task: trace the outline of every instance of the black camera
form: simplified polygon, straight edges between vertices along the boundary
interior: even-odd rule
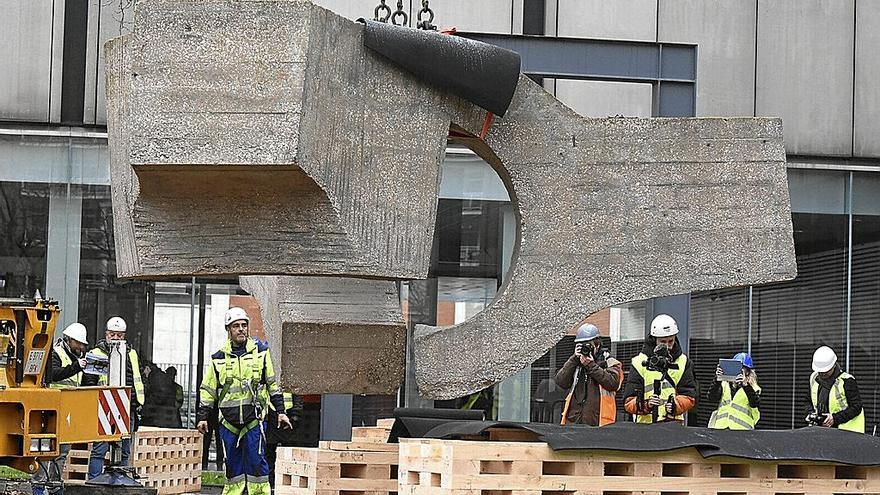
[[[806,420],[809,425],[820,426],[824,424],[825,418],[825,414],[820,413],[816,412],[812,412],[807,416]]]
[[[576,351],[580,354],[584,356],[588,356],[592,357],[593,351],[593,346],[588,342],[584,342],[576,344]]]
[[[674,366],[668,347],[665,345],[657,345],[654,350],[653,353],[643,364],[648,370],[660,372],[662,373],[667,371]]]
[[[593,346],[590,342],[584,342],[576,344],[576,349],[581,355],[590,357],[598,363],[605,361],[606,353],[605,349],[601,345],[597,348]]]

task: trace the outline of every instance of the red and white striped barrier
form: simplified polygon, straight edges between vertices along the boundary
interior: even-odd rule
[[[124,388],[102,390],[99,395],[98,408],[98,426],[99,434],[103,435],[122,434],[126,435],[130,433],[130,396],[128,390]]]

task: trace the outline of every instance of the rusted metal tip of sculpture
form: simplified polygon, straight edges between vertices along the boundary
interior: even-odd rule
[[[439,184],[440,165],[450,127],[497,170],[509,189],[517,219],[517,245],[507,279],[491,305],[465,323],[447,328],[417,326],[414,343],[419,387],[426,397],[446,398],[464,395],[506,378],[542,355],[568,328],[601,307],[654,296],[793,278],[795,267],[781,125],[778,119],[589,119],[578,116],[522,75],[517,80],[505,115],[487,126],[485,109],[439,89],[364,46],[364,27],[303,0],[253,2],[153,0],[138,5],[133,35],[109,45],[107,60],[108,114],[118,268],[121,276],[151,278],[178,275],[256,274],[349,277],[396,280],[427,277]],[[385,311],[380,319],[308,315],[315,305],[302,304],[302,313],[275,320],[274,331],[284,335],[272,347],[303,352],[306,339],[333,344],[344,331],[330,326],[340,322],[354,329],[366,320],[376,327],[362,331],[388,346],[385,362],[402,371],[403,344],[398,317]],[[361,393],[324,372],[325,391]],[[338,282],[326,279],[324,287],[290,299],[293,308]],[[297,377],[289,365],[282,379],[295,390]],[[346,369],[358,372],[381,365],[363,362]],[[265,307],[283,309],[280,299]],[[399,384],[399,373],[384,373]],[[374,295],[389,294],[377,285]]]

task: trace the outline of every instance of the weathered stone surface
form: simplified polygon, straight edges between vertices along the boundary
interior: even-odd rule
[[[138,3],[133,34],[115,44],[128,55],[108,59],[108,77],[115,77],[107,96],[119,110],[108,117],[112,147],[117,157],[112,181],[121,191],[116,218],[118,241],[130,254],[119,258],[119,276],[153,278],[183,275],[259,274],[344,275],[393,279],[424,278],[427,274],[439,183],[439,166],[449,124],[447,113],[452,98],[435,92],[362,46],[362,27],[303,0],[247,2],[236,0],[145,0]]]
[[[242,287],[257,298],[261,306],[266,334],[272,347],[275,364],[280,370],[282,388],[300,394],[340,393],[363,394],[393,394],[402,383],[404,372],[406,329],[400,309],[398,292],[394,282],[333,277],[246,276],[239,278]]]
[[[463,140],[496,168],[509,187],[519,222],[518,243],[508,277],[495,299],[483,312],[453,328],[415,327],[417,378],[422,395],[435,398],[454,398],[484,388],[524,368],[554,345],[571,327],[599,309],[623,302],[713,288],[761,283],[793,278],[796,273],[781,121],[777,119],[645,119],[625,118],[591,119],[580,117],[523,76],[507,116],[496,121],[486,140]]]
[[[500,381],[540,357],[573,325],[602,307],[648,297],[793,278],[795,266],[780,120],[772,119],[588,119],[578,116],[523,76],[507,115],[496,120],[485,140],[477,139],[486,112],[419,82],[361,46],[361,27],[303,1],[142,0],[133,35],[110,46],[108,54],[108,102],[119,276],[151,277],[212,274],[293,274],[399,279],[426,277],[434,220],[440,159],[451,123],[458,137],[493,165],[507,185],[518,220],[518,239],[508,279],[486,310],[462,324],[448,328],[416,327],[415,346],[418,380],[423,395],[439,399],[460,396]],[[385,375],[400,369],[393,358],[376,350],[385,344],[397,356],[403,328],[385,318],[368,318],[373,302],[353,304],[353,315],[342,321],[334,313],[356,300],[339,295],[328,314],[318,302],[336,282],[326,279],[303,293],[278,282],[243,282],[262,301],[274,325],[288,387],[302,391],[348,392],[375,379],[387,392]],[[369,342],[358,355],[339,357],[338,349],[353,341]],[[315,378],[311,385],[298,385],[300,377]]]

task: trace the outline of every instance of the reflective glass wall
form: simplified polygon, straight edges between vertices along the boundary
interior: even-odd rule
[[[48,184],[0,181],[0,250],[0,296],[5,297],[33,296],[36,290],[45,291],[49,217],[49,188]]]
[[[802,426],[809,402],[809,380],[813,350],[822,345],[831,346],[838,355],[841,366],[857,377],[870,429],[878,423],[878,353],[880,318],[880,174],[792,168],[788,171],[798,275],[793,281],[746,288],[696,293],[691,297],[691,357],[695,363],[698,378],[706,389],[711,383],[713,370],[719,358],[729,358],[737,352],[751,350],[762,392],[760,429],[784,429]],[[716,405],[704,400],[689,419],[689,423],[704,426]]]

